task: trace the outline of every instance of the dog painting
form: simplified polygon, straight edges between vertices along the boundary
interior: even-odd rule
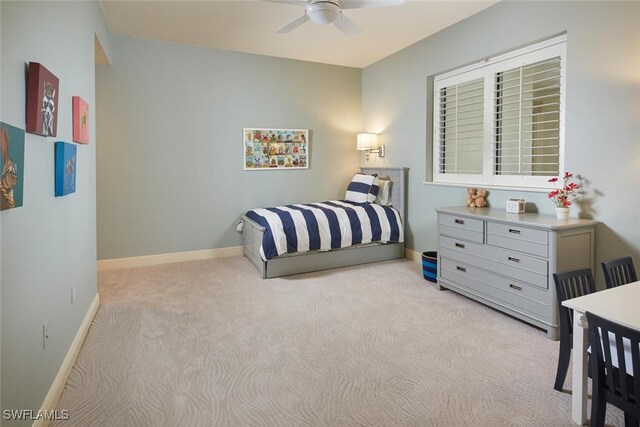
[[[76,191],[76,173],[77,147],[76,145],[59,141],[55,143],[55,196],[58,197],[67,195]]]
[[[56,136],[57,132],[58,101],[59,91],[59,79],[39,63],[30,62],[29,67],[27,85],[27,109],[26,132],[46,136]]]
[[[1,158],[0,169],[2,173],[0,181],[0,210],[10,209],[19,207],[23,205],[24,159],[25,131],[4,123],[0,122],[0,138]]]

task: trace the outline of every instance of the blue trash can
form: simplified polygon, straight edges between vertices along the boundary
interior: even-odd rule
[[[437,251],[428,251],[422,253],[422,257],[423,277],[430,282],[437,283]]]

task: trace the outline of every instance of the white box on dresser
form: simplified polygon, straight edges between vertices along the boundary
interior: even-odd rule
[[[552,273],[579,268],[594,268],[594,245],[596,221],[577,219],[559,220],[554,216],[532,213],[512,214],[500,209],[488,208],[448,207],[436,209],[438,216],[438,289],[449,289],[476,300],[545,330],[548,338],[556,340],[559,336],[558,304]]]

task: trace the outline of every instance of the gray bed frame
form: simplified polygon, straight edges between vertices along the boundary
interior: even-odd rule
[[[286,254],[264,261],[260,255],[260,248],[265,228],[243,215],[241,218],[243,223],[243,251],[245,256],[257,267],[263,279],[323,270],[381,261],[400,258],[404,258],[404,243],[374,243],[327,251],[315,251],[302,253]],[[391,192],[392,200],[392,206],[399,211],[404,228],[406,213],[406,181],[408,168],[378,168],[362,167],[360,172],[368,174],[377,174],[381,176],[388,176],[393,183]]]

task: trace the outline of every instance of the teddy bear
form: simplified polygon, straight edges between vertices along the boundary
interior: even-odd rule
[[[485,189],[481,189],[481,188],[477,190],[477,193],[475,197],[474,202],[475,207],[481,208],[487,206],[486,195],[487,197],[487,190]]]
[[[487,197],[487,189],[481,189],[469,187],[467,190],[468,197],[466,202],[468,207],[479,207],[479,208],[487,206],[486,195]]]

